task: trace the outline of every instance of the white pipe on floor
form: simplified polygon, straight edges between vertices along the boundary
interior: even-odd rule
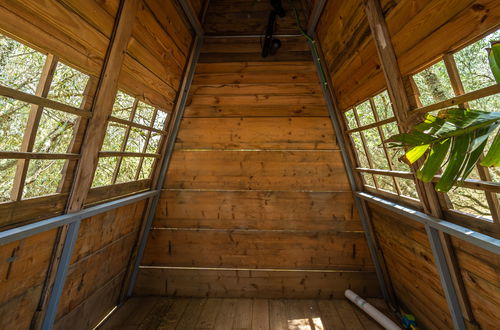
[[[401,330],[401,328],[389,318],[373,306],[367,302],[351,290],[347,289],[345,292],[345,296],[351,301],[355,304],[361,309],[369,315],[383,327],[389,330]]]

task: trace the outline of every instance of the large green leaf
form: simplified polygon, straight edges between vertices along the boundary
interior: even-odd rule
[[[500,83],[500,41],[495,41],[491,43],[491,48],[487,49],[488,53],[488,57],[491,70],[494,76],[497,83]]]
[[[420,145],[413,148],[407,152],[405,154],[402,159],[405,162],[410,165],[412,164],[424,155],[430,145],[428,144],[424,144],[426,145]]]
[[[456,183],[466,165],[466,161],[469,159],[468,153],[469,145],[473,138],[473,133],[465,134],[459,136],[454,139],[451,148],[450,155],[447,166],[440,179],[434,188],[439,191],[446,192],[450,190],[452,186]]]
[[[500,132],[498,132],[488,152],[481,162],[480,165],[485,166],[496,166],[494,167],[500,166]]]
[[[425,182],[430,182],[441,167],[443,162],[445,159],[452,141],[449,139],[434,144],[425,161],[421,169],[417,170],[417,178]]]

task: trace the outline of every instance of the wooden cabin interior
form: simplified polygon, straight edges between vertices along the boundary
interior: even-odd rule
[[[1,0],[0,9],[0,329],[380,329],[384,328],[344,295],[349,288],[403,329],[500,329],[500,168],[477,167],[469,178],[447,193],[435,191],[435,182],[424,183],[416,178],[416,168],[398,161],[403,151],[389,148],[381,141],[408,128],[418,116],[459,104],[499,112],[500,86],[492,77],[485,48],[500,37],[500,1],[491,0]]]

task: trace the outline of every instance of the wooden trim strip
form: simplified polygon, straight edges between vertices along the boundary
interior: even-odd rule
[[[29,116],[26,125],[20,150],[22,152],[32,152],[35,142],[38,129],[43,112],[43,106],[33,104],[31,106]],[[35,95],[44,98],[48,95],[53,78],[58,62],[58,57],[51,54],[48,54],[45,61],[41,76],[39,80]],[[21,200],[24,188],[29,165],[29,161],[26,159],[20,159],[17,163],[15,177],[14,175],[13,186],[11,193],[11,201],[17,201]]]
[[[359,127],[354,129],[350,129],[346,131],[346,133],[351,134],[351,133],[363,131],[371,128],[375,128],[389,123],[396,122],[396,118],[394,117],[386,119],[377,122]]]
[[[113,122],[125,125],[142,129],[158,133],[163,135],[167,135],[167,132],[155,128],[140,124],[134,122],[129,120],[126,120],[112,116],[110,116],[109,119],[110,122]]]
[[[49,160],[58,159],[76,159],[80,158],[80,154],[70,153],[48,153],[26,152],[16,152],[0,151],[0,159],[45,159]]]
[[[99,153],[99,157],[145,157],[160,158],[161,156],[160,154],[154,153],[141,153],[121,151],[100,151]]]
[[[90,118],[93,114],[87,111],[68,105],[55,101],[38,96],[29,94],[24,92],[0,85],[0,95],[22,101],[27,103],[34,104],[56,110],[80,116],[86,118]]]
[[[453,97],[447,100],[423,107],[412,110],[407,120],[407,123],[411,123],[417,121],[419,121],[422,116],[429,112],[442,109],[453,106],[456,106],[470,101],[500,93],[500,84],[496,84],[491,86],[490,86],[471,92],[461,95]]]

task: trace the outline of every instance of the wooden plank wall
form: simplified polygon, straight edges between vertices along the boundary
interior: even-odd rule
[[[135,293],[141,295],[240,297],[309,297],[341,297],[345,289],[349,287],[366,296],[377,296],[379,292],[373,268],[360,222],[354,209],[352,196],[312,59],[303,60],[308,46],[303,39],[286,39],[279,57],[265,61],[261,61],[259,39],[207,39],[203,48],[173,156],[146,249]]]
[[[83,220],[57,317],[56,327],[81,329],[92,327],[115,306],[123,284],[124,273],[129,264],[131,251],[137,240],[137,231],[141,223],[145,205],[144,201],[88,219]],[[120,0],[20,0],[8,0],[0,2],[0,32],[14,38],[43,52],[49,52],[59,57],[64,62],[91,76],[99,77],[111,35]],[[143,0],[140,4],[119,80],[119,88],[130,94],[155,106],[171,111],[176,96],[191,45],[193,33],[174,0]],[[20,328],[28,328],[39,302],[54,244],[56,232],[50,231],[0,248],[0,328],[5,329],[14,324]],[[16,226],[62,213],[65,207],[67,194],[62,194],[0,205],[1,222]],[[132,193],[131,189],[142,190],[150,188],[151,181],[147,180],[104,190],[100,188],[91,191],[87,203],[95,204],[116,196],[116,192]]]
[[[458,49],[464,45],[497,28],[500,23],[500,3],[496,1],[447,0],[421,1],[399,0],[395,1],[381,0],[386,20],[402,74],[407,76],[436,61],[444,53]],[[398,298],[417,316],[417,321],[430,328],[451,328],[451,322],[438,277],[432,259],[424,228],[401,217],[371,205],[371,209],[376,235],[381,245]],[[386,85],[380,64],[361,0],[328,1],[317,29],[318,37],[324,53],[340,110],[344,110],[384,89]],[[500,289],[498,278],[499,258],[454,238],[455,250],[475,319],[483,329],[489,329],[498,324],[498,312]]]
[[[269,15],[272,8],[269,1],[265,0],[261,1],[245,0],[211,0],[206,14],[204,28],[208,35],[258,35],[265,34]],[[276,34],[299,34],[290,1],[281,1],[286,12],[286,16],[282,18],[277,18],[276,25]]]
[[[55,328],[60,329],[74,328],[79,329],[88,329],[94,326],[113,308],[117,305],[120,294],[124,284],[124,278],[129,265],[131,254],[138,238],[138,233],[147,201],[141,201],[83,220],[80,229],[70,264],[67,278],[61,299],[56,319]]]

